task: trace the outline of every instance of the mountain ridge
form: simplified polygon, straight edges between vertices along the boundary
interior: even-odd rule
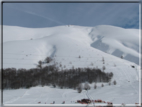
[[[4,26],[3,41],[4,39],[4,53],[9,53],[8,49],[13,49],[13,47],[18,47],[16,48],[15,48],[15,52],[11,50],[11,53],[21,54],[18,52],[16,52],[18,48],[22,51],[21,52],[25,50],[25,52],[22,54],[33,54],[33,52],[39,54],[39,56],[42,54],[46,56],[53,56],[52,52],[53,52],[54,50],[54,55],[56,54],[54,48],[56,48],[56,52],[61,49],[61,50],[58,56],[63,56],[64,53],[69,54],[71,53],[66,53],[64,49],[70,51],[70,47],[72,51],[73,54],[73,48],[77,48],[76,53],[81,52],[81,48],[79,49],[80,46],[90,50],[97,49],[103,52],[119,57],[123,56],[123,59],[133,62],[137,64],[139,63],[139,53],[138,55],[139,47],[139,40],[138,33],[139,33],[137,29],[125,29],[118,27],[111,26],[105,25],[101,25],[94,27],[84,27],[72,25],[67,25],[65,26],[59,26],[47,28],[26,28],[20,27]],[[31,50],[31,53],[27,51],[26,50],[26,49],[30,50],[27,48],[29,48],[34,51],[32,52]],[[19,46],[21,45],[22,46],[24,50],[21,50]],[[79,54],[75,54],[75,52],[74,52],[75,57],[79,56]],[[126,41],[128,44],[128,47],[127,45],[123,45]],[[116,30],[111,32],[111,29],[116,29]],[[133,38],[128,38],[129,34]],[[40,60],[44,60],[43,56],[42,59],[38,59]],[[127,31],[132,30],[131,33]],[[3,58],[7,57],[5,54]],[[117,32],[116,36],[115,37],[115,32]],[[121,34],[123,36],[117,36]],[[48,50],[52,50],[53,51],[51,52]],[[132,31],[134,35],[131,34]],[[127,37],[124,37],[125,34]],[[117,30],[119,29],[119,33]],[[120,31],[123,31],[123,33],[121,32]],[[114,44],[118,43],[117,44],[117,45]],[[82,49],[82,50],[86,51],[83,49]],[[87,53],[86,56],[88,56]]]

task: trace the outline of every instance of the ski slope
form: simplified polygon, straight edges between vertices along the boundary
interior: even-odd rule
[[[120,103],[133,104],[139,102],[139,74],[140,66],[138,65],[139,61],[139,31],[136,29],[127,29],[111,26],[106,25],[102,25],[94,27],[85,27],[70,25],[66,26],[60,26],[48,28],[24,28],[20,27],[4,26],[3,39],[3,64],[4,68],[13,67],[18,68],[24,68],[28,69],[36,67],[39,60],[42,60],[44,63],[45,58],[51,56],[54,60],[49,64],[55,64],[61,69],[79,68],[78,67],[85,68],[83,67],[97,68],[102,69],[104,65],[106,68],[103,72],[113,72],[114,76],[113,75],[112,81],[116,80],[118,85],[113,85],[109,86],[106,82],[104,87],[101,87],[101,83],[98,83],[98,86],[96,90],[93,88],[94,84],[90,84],[91,86],[91,90],[89,90],[87,95],[85,90],[81,93],[77,93],[77,90],[69,89],[65,89],[53,88],[50,86],[40,87],[42,86],[33,87],[29,89],[5,90],[4,89],[3,94],[4,104],[38,104],[38,102],[42,102],[39,104],[51,104],[54,100],[57,104],[61,104],[64,100],[68,104],[75,104],[75,101],[80,99],[89,97],[95,100],[97,99],[101,99],[105,101],[113,102],[115,104],[122,104]],[[123,55],[124,59],[119,58]],[[103,57],[105,63],[102,62]],[[46,64],[42,65],[45,66]]]

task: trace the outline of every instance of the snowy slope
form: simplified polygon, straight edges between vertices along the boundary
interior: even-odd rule
[[[91,89],[87,92],[84,90],[80,93],[79,94],[76,90],[70,89],[66,89],[54,88],[46,86],[42,87],[39,86],[30,88],[31,89],[26,89],[8,90],[4,90],[4,104],[38,104],[39,101],[40,103],[45,105],[45,103],[48,104],[53,103],[51,102],[55,101],[55,104],[61,104],[64,100],[66,103],[64,104],[77,104],[76,101],[84,98],[88,98],[88,96],[92,99],[94,100],[101,99],[104,101],[109,102],[113,102],[113,104],[123,104],[121,103],[130,104],[136,104],[134,103],[138,102],[138,89],[134,89],[129,83],[129,85],[125,84],[126,85],[121,85],[119,84],[115,86],[113,85],[109,86],[108,84],[104,84],[104,86],[102,89],[101,84],[97,84],[97,88],[96,91],[93,87],[94,84],[91,85]],[[135,84],[136,88],[138,84]],[[90,105],[92,105],[91,103]]]
[[[118,27],[102,25],[100,26],[94,27],[90,33],[91,39],[92,37],[93,43],[90,45],[93,47],[108,53],[116,56],[119,57],[123,56],[124,58],[125,59],[137,63],[135,64],[139,64],[139,54],[138,54],[140,50],[139,49],[139,42],[140,38],[139,31],[136,29],[126,29]]]
[[[101,69],[104,65],[106,68],[105,72],[113,72],[114,76],[112,79],[117,81],[117,86],[110,86],[106,85],[103,89],[101,87],[94,91],[93,84],[91,89],[88,93],[92,99],[101,99],[107,101],[111,101],[116,104],[121,103],[134,104],[135,102],[139,102],[139,67],[136,63],[138,62],[137,57],[138,59],[139,46],[139,42],[138,44],[139,39],[138,30],[134,29],[127,29],[119,28],[111,26],[102,26],[91,27],[69,26],[60,26],[49,28],[31,29],[33,28],[22,28],[18,27],[4,26],[4,33],[3,56],[3,64],[4,68],[10,67],[23,68],[27,68],[27,69],[31,68],[36,67],[37,62],[40,60],[44,61],[47,56],[53,57],[55,61],[51,63],[56,63],[58,67],[61,63],[62,65],[61,69],[68,69],[74,67],[88,67],[95,68],[97,67]],[[4,90],[4,104],[37,104],[38,100],[43,102],[48,101],[45,103],[52,103],[53,100],[56,100],[58,104],[65,100],[70,105],[72,100],[77,100],[86,97],[86,91],[80,94],[75,91],[77,90],[67,89],[54,89],[50,87],[35,87],[28,90],[24,89],[24,90],[18,89],[20,90]],[[134,63],[121,58],[116,52],[118,50],[127,59],[129,54],[134,57]],[[106,63],[101,62],[103,57]],[[17,92],[21,92],[18,96],[18,94],[14,97]],[[103,48],[104,44],[108,47]],[[126,99],[122,101],[123,97]],[[133,65],[136,68],[132,68]],[[81,58],[78,57],[81,56]],[[54,96],[52,97],[48,96]]]
[[[89,49],[90,50],[95,48],[107,53],[111,54],[120,58],[123,54],[124,59],[139,64],[139,31],[136,29],[125,29],[117,27],[111,26],[102,25],[91,28],[93,27],[67,26],[63,26],[47,28],[34,28],[36,29],[30,28],[14,27],[8,26],[4,26],[4,37],[3,41],[4,41],[4,60],[7,64],[6,67],[11,65],[7,63],[14,63],[13,62],[13,60],[7,59],[5,59],[5,57],[8,58],[17,58],[17,62],[15,59],[14,60],[15,65],[18,61],[18,60],[22,60],[22,63],[33,64],[37,62],[38,60],[42,60],[46,57],[48,56],[52,56],[56,53],[56,49],[60,50],[58,56],[64,56],[66,53],[65,57],[70,55],[66,55],[68,54],[72,54],[70,56],[75,56],[79,55],[79,53],[84,54],[83,49],[85,52],[85,47]],[[67,50],[66,49],[71,51],[71,53],[68,51],[70,53],[63,52]],[[26,61],[26,59],[33,59],[35,60]],[[23,66],[24,67],[28,67],[29,69],[28,64],[27,66]],[[19,64],[19,67],[23,67],[22,66]],[[21,54],[26,54],[24,55],[19,55]],[[37,54],[35,55],[33,57],[33,54]],[[13,64],[11,66],[15,67]],[[10,54],[10,53],[14,53],[15,54]],[[28,55],[28,57],[24,56]],[[75,55],[73,53],[74,51]],[[16,67],[18,67],[17,64]],[[33,65],[30,66],[33,67]],[[31,56],[29,55],[32,54]],[[94,54],[93,57],[95,56]]]

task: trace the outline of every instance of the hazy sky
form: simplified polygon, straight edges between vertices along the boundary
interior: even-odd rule
[[[31,27],[35,28],[44,27],[49,27],[63,25],[69,25],[67,24],[74,25],[87,26],[106,25],[111,25],[118,26],[126,28],[139,28],[139,3],[4,3],[3,6],[3,24],[6,25],[10,25],[26,27]]]

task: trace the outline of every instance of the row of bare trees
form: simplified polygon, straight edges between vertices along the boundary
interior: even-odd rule
[[[54,87],[65,88],[71,88],[76,89],[80,83],[87,82],[91,83],[94,82],[110,82],[111,79],[113,75],[113,73],[106,73],[100,70],[101,69],[89,68],[84,68],[68,69],[59,71],[59,70],[56,66],[52,65],[41,68],[35,68],[27,70],[25,69],[19,69],[11,68],[3,69],[3,85],[2,83],[3,89],[9,89],[28,88],[39,85],[46,86],[44,85],[49,85]]]
[[[81,82],[78,86],[77,89],[78,93],[81,93],[83,89],[86,90],[90,90],[91,88],[89,84],[87,83],[89,82],[85,82],[84,86]],[[97,84],[95,82],[94,87],[95,90],[97,88]],[[116,86],[116,80],[115,80],[112,82],[114,86],[115,84]],[[108,84],[110,87],[111,83],[111,82],[109,82]],[[104,87],[104,84],[102,83],[101,87]]]

